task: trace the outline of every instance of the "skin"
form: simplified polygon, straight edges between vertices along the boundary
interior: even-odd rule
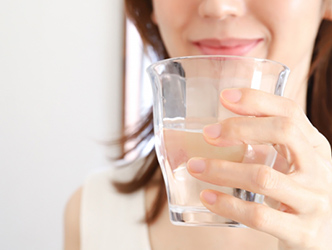
[[[244,0],[153,0],[154,11],[152,18],[158,26],[170,57],[204,54],[192,41],[210,38],[261,38],[262,41],[244,55],[275,60],[283,63],[290,67],[292,72],[287,84],[286,93],[287,98],[270,95],[257,90],[239,89],[224,90],[220,95],[220,103],[236,114],[256,117],[231,118],[217,124],[212,124],[204,129],[205,141],[216,146],[247,144],[272,144],[278,152],[279,168],[272,169],[263,165],[235,163],[220,160],[195,158],[188,160],[188,170],[195,178],[218,185],[241,188],[263,194],[275,201],[275,207],[243,201],[213,190],[206,190],[201,193],[201,201],[210,210],[220,215],[242,223],[254,229],[271,235],[279,239],[279,249],[332,249],[332,178],[331,147],[325,138],[309,122],[304,112],[306,105],[307,77],[314,43],[319,25],[323,18],[329,18],[322,1],[308,0],[304,3],[299,0],[272,0],[266,1]]]
[[[322,2],[315,0],[308,0],[305,5],[302,0],[273,0],[269,1],[237,0],[185,0],[181,1],[171,0],[153,0],[153,6],[154,10],[152,18],[158,26],[166,48],[171,57],[203,54],[193,43],[193,41],[208,38],[261,38],[265,40],[245,55],[250,56],[269,59],[281,62],[287,65],[292,71],[286,91],[286,96],[296,100],[301,106],[305,108],[306,80],[311,58],[312,51],[318,28],[324,13]]]
[[[208,38],[263,38],[261,43],[244,55],[266,58],[282,62],[291,68],[292,73],[288,81],[285,98],[276,97],[257,91],[243,89],[222,91],[219,101],[226,107],[237,114],[256,116],[249,119],[245,117],[227,120],[204,129],[204,135],[207,142],[220,147],[226,140],[228,144],[257,143],[273,144],[279,153],[278,166],[273,169],[260,165],[246,165],[210,159],[191,159],[188,163],[188,171],[196,178],[219,185],[242,188],[264,194],[275,201],[272,207],[241,201],[213,190],[202,191],[201,201],[211,211],[240,222],[256,230],[206,227],[178,227],[171,224],[166,205],[157,221],[149,226],[151,249],[276,249],[278,239],[280,249],[332,249],[332,244],[330,240],[332,234],[331,203],[332,178],[331,169],[331,149],[324,137],[309,123],[303,111],[306,105],[307,77],[313,45],[321,18],[332,19],[332,8],[327,9],[320,0],[272,0],[152,0],[154,9],[152,17],[159,28],[170,57],[204,54],[191,41]],[[83,190],[79,189],[68,202],[65,213],[65,249],[71,250],[80,249],[80,202]],[[146,186],[146,207],[151,206],[156,191],[154,187]],[[325,1],[332,6],[332,0]]]

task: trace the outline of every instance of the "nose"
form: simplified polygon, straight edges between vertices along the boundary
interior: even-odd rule
[[[245,12],[246,7],[244,1],[245,0],[203,0],[201,4],[199,6],[199,15],[204,18],[209,18],[218,20],[222,20],[227,18],[230,17],[235,17],[242,16]]]

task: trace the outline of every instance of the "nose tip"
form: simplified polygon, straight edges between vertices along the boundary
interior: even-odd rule
[[[227,18],[230,17],[234,17],[241,16],[243,15],[245,11],[245,7],[243,1],[244,0],[203,0],[199,7],[199,15],[204,18],[209,18],[218,20],[222,20]]]

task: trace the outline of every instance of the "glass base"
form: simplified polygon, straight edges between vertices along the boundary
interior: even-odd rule
[[[170,205],[169,207],[170,215],[170,219],[172,224],[182,226],[206,226],[225,227],[246,228],[247,226],[237,222],[220,216],[212,212],[205,208],[199,207],[188,207],[174,206]]]

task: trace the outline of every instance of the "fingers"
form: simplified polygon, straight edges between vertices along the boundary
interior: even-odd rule
[[[322,151],[322,155],[325,155],[325,158],[331,158],[331,149],[325,137],[314,128],[299,105],[295,102],[289,99],[253,89],[241,88],[243,89],[227,89],[221,92],[220,101],[225,107],[233,112],[241,115],[261,117],[270,116],[290,118],[292,121],[303,134],[307,135],[309,142],[313,147],[319,147],[319,151]]]
[[[232,112],[245,116],[226,119],[217,124],[206,126],[203,130],[205,140],[210,144],[215,146],[248,145],[271,145],[285,158],[287,167],[295,171],[288,172],[286,167],[283,173],[262,164],[254,163],[250,161],[233,162],[217,159],[210,159],[194,158],[187,162],[188,172],[197,179],[217,185],[234,188],[238,188],[265,195],[276,201],[277,207],[273,208],[262,204],[245,201],[231,195],[212,190],[204,190],[201,194],[201,200],[204,206],[215,213],[253,228],[273,235],[289,246],[297,246],[300,250],[304,246],[324,239],[326,243],[328,238],[322,234],[327,232],[330,236],[330,229],[326,229],[326,223],[331,229],[331,192],[332,188],[331,149],[326,139],[312,126],[299,106],[293,101],[256,90],[246,89],[227,89],[222,92],[220,98],[221,103]],[[303,243],[308,237],[310,240]]]
[[[297,119],[306,119],[305,115],[300,112],[301,110],[300,106],[293,101],[289,99],[258,90],[246,88],[242,88],[240,89],[227,89],[222,91],[220,95],[220,100],[223,105],[232,111],[238,114],[250,116],[280,116],[293,117]],[[234,99],[234,95],[238,96]]]
[[[217,185],[242,189],[256,193],[262,194],[280,202],[292,208],[295,212],[302,213],[306,212],[311,209],[309,206],[304,207],[303,204],[307,203],[308,198],[312,196],[310,192],[305,189],[289,177],[265,165],[237,163],[228,161],[197,158],[189,159],[187,166],[189,173],[197,179]]]
[[[232,196],[211,190],[204,190],[201,194],[201,201],[208,209],[215,213],[243,224],[247,226],[270,234],[282,240],[289,240],[290,235],[296,239],[300,238],[298,234],[303,230],[300,225],[299,219],[294,214],[285,213],[272,209],[264,205],[241,200]]]
[[[290,165],[295,162],[297,163],[295,167],[305,169],[306,166],[310,167],[317,160],[313,156],[315,153],[314,149],[308,141],[306,137],[293,121],[289,118],[283,117],[233,117],[225,120],[217,124],[210,125],[204,128],[203,132],[206,140],[209,144],[217,146],[225,146],[246,144],[253,145],[273,145],[279,153],[285,157]]]

